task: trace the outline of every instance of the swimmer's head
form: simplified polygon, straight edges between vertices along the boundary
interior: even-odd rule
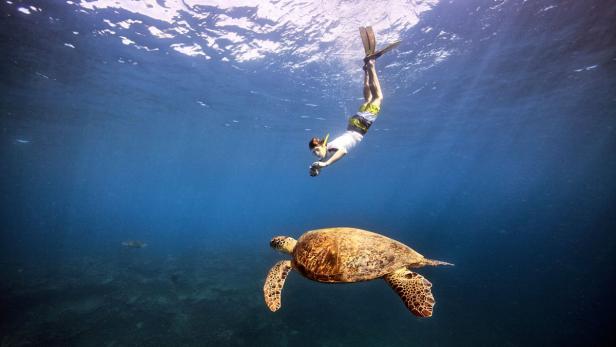
[[[315,137],[312,138],[309,143],[309,148],[314,155],[321,159],[325,158],[327,151],[327,147],[326,147],[329,136],[329,134],[322,139]]]

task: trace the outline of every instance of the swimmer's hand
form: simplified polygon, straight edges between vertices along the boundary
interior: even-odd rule
[[[329,165],[328,163],[319,161],[317,161],[313,163],[312,162],[311,167],[313,167],[319,169],[323,168]]]
[[[319,175],[321,169],[329,165],[325,162],[317,161],[311,164],[309,174],[310,172],[310,176],[314,177]]]

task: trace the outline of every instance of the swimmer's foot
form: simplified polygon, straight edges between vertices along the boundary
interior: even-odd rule
[[[364,65],[363,69],[366,70],[371,68],[374,67],[375,63],[375,58],[372,56],[368,56],[364,58]]]

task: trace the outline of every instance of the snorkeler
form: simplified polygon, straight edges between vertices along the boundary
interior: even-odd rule
[[[349,118],[347,129],[344,133],[328,143],[329,134],[322,139],[313,136],[309,143],[309,148],[313,154],[320,159],[311,164],[309,173],[312,177],[319,175],[320,170],[338,161],[360,142],[378,115],[383,97],[375,66],[376,59],[386,52],[396,47],[400,42],[394,42],[383,49],[376,52],[374,50],[376,45],[373,33],[371,27],[361,28],[360,31],[366,54],[363,67],[364,73],[363,93],[365,102],[360,107],[358,112]]]

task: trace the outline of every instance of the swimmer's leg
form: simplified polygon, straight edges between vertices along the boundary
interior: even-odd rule
[[[375,66],[375,59],[369,59],[366,64],[367,68],[368,83],[372,99],[371,99],[370,103],[376,106],[380,107],[381,103],[383,99],[383,95],[377,74]]]
[[[367,65],[363,65],[364,74],[363,91],[364,101],[364,105],[366,105],[370,103],[372,98],[372,95],[370,85],[368,69]]]

